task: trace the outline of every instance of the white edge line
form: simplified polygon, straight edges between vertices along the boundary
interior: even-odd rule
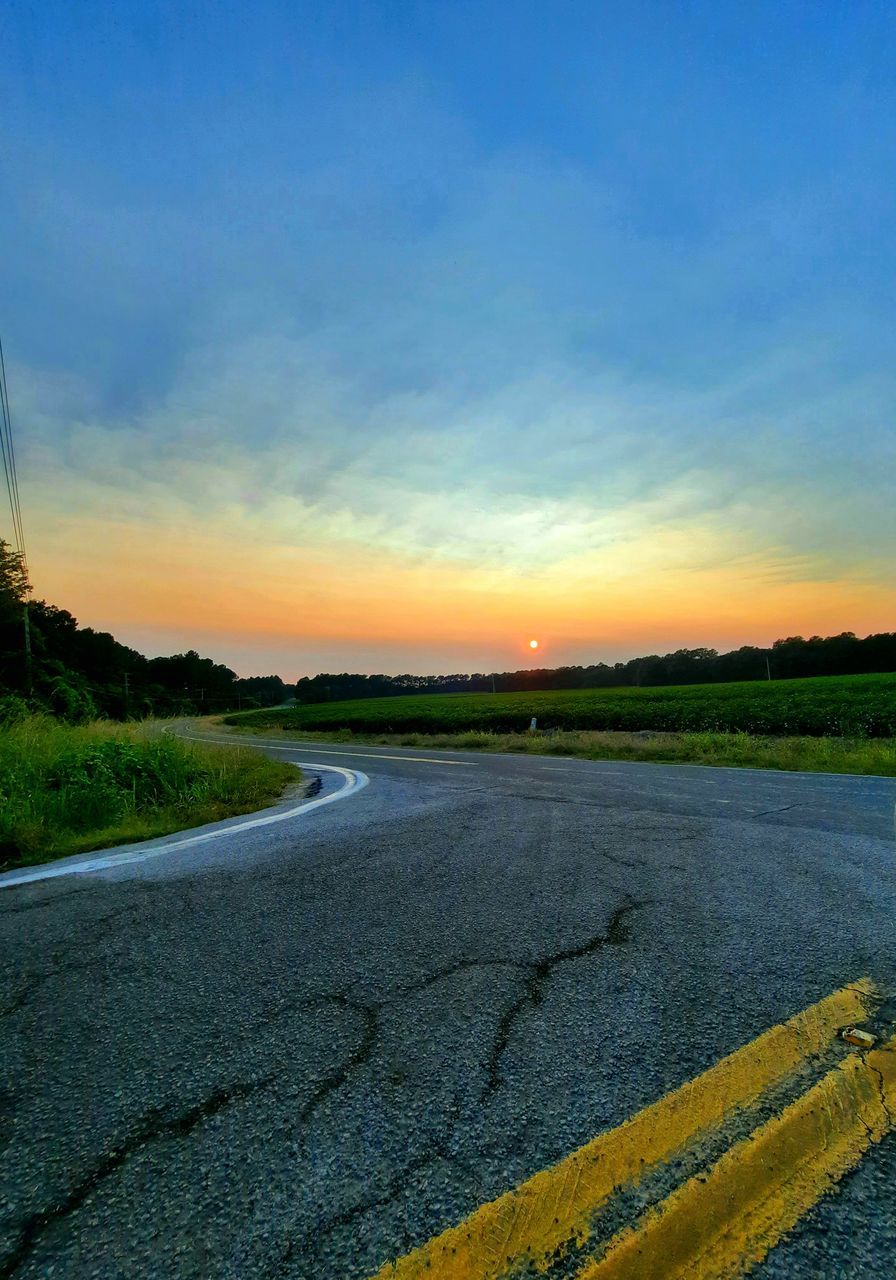
[[[709,765],[690,761],[644,760],[628,760],[606,757],[557,756],[530,752],[500,752],[472,749],[453,751],[446,748],[430,748],[446,755],[474,754],[479,756],[503,759],[526,760],[537,762],[548,759],[561,759],[573,766],[625,766],[678,768],[705,771],[714,773],[731,772],[742,776],[769,775],[774,778],[787,779],[796,777],[818,780],[836,779],[848,781],[894,783],[894,776],[885,774],[854,774],[823,771],[801,771],[737,765]],[[343,749],[320,753],[349,755],[356,757],[363,754],[368,758],[404,760],[422,760],[429,763],[473,763],[473,761],[457,761],[364,753]],[[255,742],[279,750],[300,750],[313,743],[297,740],[297,745],[291,748],[247,738],[245,745]],[[230,740],[222,738],[214,741],[223,742]]]
[[[66,859],[40,867],[7,872],[0,875],[0,889],[52,878],[93,872],[133,863],[144,862],[167,853],[252,829],[270,825],[300,816],[322,806],[346,799],[368,785],[369,777],[360,771],[310,762],[294,762],[299,767],[339,773],[346,779],[345,785],[332,794],[290,808],[182,839],[146,848],[78,860]]]
[[[389,755],[382,752],[367,752],[350,749],[327,749],[322,745],[317,749],[319,754],[327,754],[348,755],[354,758],[381,759],[408,762],[429,763],[452,766],[472,766],[475,761],[459,760],[401,755]],[[279,751],[294,753],[298,750],[303,750],[309,745],[315,745],[299,741],[293,746],[254,737],[246,737],[241,740],[231,737],[193,736],[179,733],[176,737],[197,742],[207,742],[246,747],[254,746]]]
[[[322,741],[319,748],[321,754],[338,754],[377,759],[410,760],[414,762],[473,764],[473,760],[451,761],[442,758],[449,755],[469,755],[533,761],[560,760],[575,766],[587,767],[595,765],[636,766],[655,766],[709,771],[716,774],[727,772],[750,776],[764,774],[783,779],[798,777],[816,780],[838,779],[853,782],[869,781],[893,784],[896,780],[892,775],[843,773],[819,770],[792,770],[736,765],[711,765],[688,761],[642,760],[626,760],[609,757],[592,758],[571,755],[563,756],[534,752],[501,752],[471,749],[429,748],[438,752],[439,757],[429,758],[385,755],[374,743],[358,743],[362,746],[374,746],[374,752],[358,752],[349,747],[326,750]],[[243,746],[257,745],[284,751],[294,751],[317,746],[312,740],[297,738],[292,746],[245,735]],[[231,743],[241,735],[235,733],[232,737],[190,737],[194,741],[212,740],[221,743]]]

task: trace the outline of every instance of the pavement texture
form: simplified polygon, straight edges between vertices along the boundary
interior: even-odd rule
[[[294,759],[364,770],[371,784],[340,804],[141,862],[0,891],[2,1074],[0,1085],[0,1277],[306,1280],[360,1279],[707,1068],[772,1025],[864,974],[896,993],[896,896],[893,780],[539,758],[295,744]],[[896,1135],[890,1134],[756,1268],[763,1279],[896,1275]]]

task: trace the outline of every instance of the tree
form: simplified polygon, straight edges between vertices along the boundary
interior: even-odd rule
[[[30,586],[22,555],[17,552],[4,540],[0,538],[0,606],[5,606],[11,611],[24,604],[30,591]]]
[[[25,692],[27,684],[24,652],[23,609],[30,587],[22,556],[13,550],[8,543],[0,538],[0,685],[19,693]]]

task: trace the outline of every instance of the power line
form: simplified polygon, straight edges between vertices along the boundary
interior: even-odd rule
[[[2,417],[8,463],[7,482],[18,549],[26,564],[26,551],[18,483],[11,415],[9,407],[8,388],[2,344],[0,340],[0,401],[2,401]]]
[[[3,350],[0,341],[0,445],[13,525],[14,540],[26,583],[28,573],[23,523],[22,519],[8,391]],[[23,624],[25,688],[29,699],[33,697],[33,671],[29,603],[26,597],[22,602]]]
[[[0,409],[2,409],[2,421],[0,421],[0,449],[2,455],[6,484],[13,524],[13,540],[17,548],[20,552],[17,510],[15,501],[12,474],[12,463],[7,435],[7,416],[2,375],[0,375]]]
[[[2,345],[0,341],[0,451],[2,455],[6,484],[12,519],[14,541],[23,566],[27,574],[27,560],[17,474],[11,415],[9,407],[8,389]]]

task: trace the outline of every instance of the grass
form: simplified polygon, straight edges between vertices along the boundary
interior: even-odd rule
[[[822,772],[896,776],[896,739],[857,739],[797,736],[780,737],[718,732],[636,734],[625,732],[583,730],[552,733],[510,733],[470,732],[450,734],[375,734],[355,735],[346,730],[334,733],[315,733],[315,740],[364,743],[423,749],[474,750],[582,758],[594,760],[625,760],[761,768],[791,771]]]
[[[331,731],[345,728],[356,733],[519,733],[528,729],[531,717],[537,717],[539,728],[567,731],[642,731],[684,734],[718,733],[784,737],[896,738],[896,674],[885,674],[660,687],[545,691],[528,693],[415,695],[304,705],[286,709],[269,709],[225,717],[226,724],[298,731]]]
[[[192,744],[162,732],[160,722],[118,726],[103,721],[82,726],[69,726],[48,716],[37,715],[0,727],[0,866],[6,869],[93,849],[150,838],[264,807],[280,796],[286,786],[299,780],[296,767],[269,760],[255,751],[208,744]]]

